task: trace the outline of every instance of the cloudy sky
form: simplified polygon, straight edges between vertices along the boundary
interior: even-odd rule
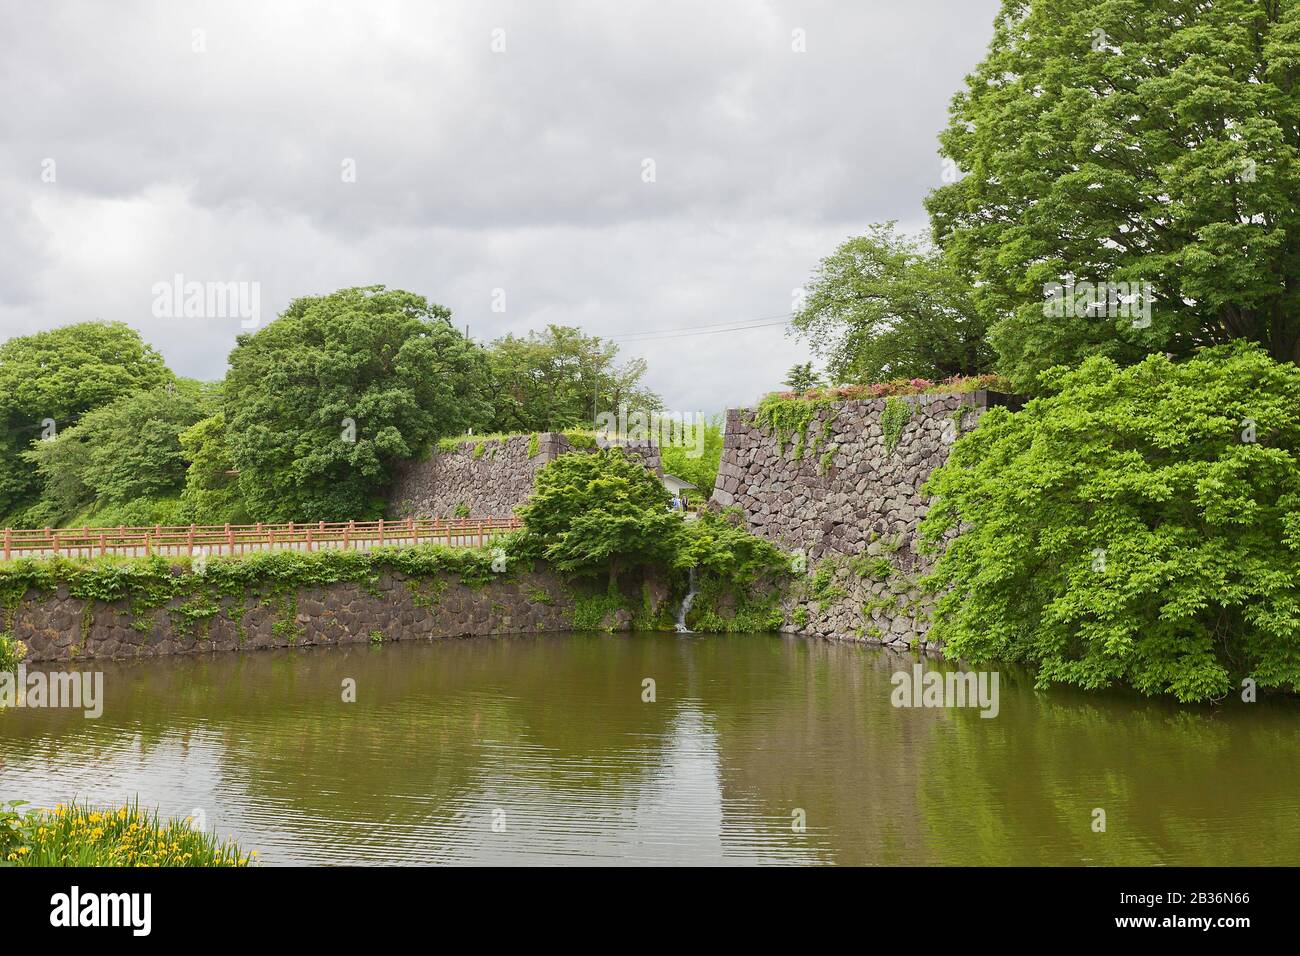
[[[0,60],[0,336],[98,318],[122,320],[139,329],[179,374],[218,379],[242,322],[234,317],[154,317],[154,286],[181,274],[186,281],[259,283],[263,322],[298,296],[375,282],[416,291],[448,307],[478,340],[561,323],[619,339],[624,357],[645,356],[652,384],[674,410],[715,410],[752,401],[808,354],[779,324],[817,261],[870,222],[895,218],[912,230],[924,227],[923,197],[942,177],[936,142],[950,98],[987,45],[998,0],[577,0],[393,2],[25,3],[3,0]],[[699,330],[750,320],[761,329],[698,335]]]

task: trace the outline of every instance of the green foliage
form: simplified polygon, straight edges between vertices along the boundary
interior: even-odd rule
[[[1186,357],[1202,346],[1242,338],[1259,342],[1278,361],[1300,360],[1300,286],[1291,281],[1300,247],[1300,178],[1295,131],[1300,124],[1300,89],[1292,73],[1300,51],[1295,5],[1250,0],[1110,2],[1091,0],[1005,0],[987,54],[952,103],[950,125],[941,138],[943,151],[965,175],[931,194],[927,202],[935,236],[962,268],[979,280],[980,311],[1001,317],[990,333],[1002,368],[1021,391],[1035,388],[1040,371],[1100,354],[1126,365],[1154,351]],[[1151,282],[1157,295],[1149,327],[1125,317],[1045,317],[1043,286],[1070,276],[1086,282]]]
[[[688,614],[687,623],[692,630],[707,633],[764,632],[778,630],[782,624],[779,584],[789,574],[789,559],[774,544],[747,532],[738,508],[721,513],[703,512],[695,521],[684,523],[673,562],[674,568],[695,570],[698,592]]]
[[[921,528],[928,547],[939,547],[945,535],[967,528],[946,546],[927,585],[941,591],[932,632],[951,656],[975,662],[1020,661],[1037,664],[1039,683],[1063,682],[1091,689],[1126,682],[1146,694],[1169,693],[1186,702],[1222,696],[1248,676],[1261,687],[1300,689],[1300,402],[1300,369],[1272,362],[1262,350],[1240,344],[1207,350],[1180,364],[1158,354],[1124,370],[1101,356],[1046,377],[1048,392],[1015,415],[996,407],[954,445],[947,464],[933,475],[924,490],[935,497]]]
[[[141,340],[137,332],[122,323],[86,322],[10,339],[0,345],[0,515],[16,513],[36,505],[42,484],[34,466],[22,456],[42,434],[45,420],[52,420],[59,432],[73,425],[84,413],[136,392],[161,386],[173,379],[159,354]]]
[[[145,499],[179,498],[187,468],[179,436],[203,417],[206,400],[199,382],[183,379],[165,386],[132,393],[86,413],[77,424],[63,430],[53,439],[38,442],[23,456],[35,465],[43,485],[43,499],[58,517],[51,524],[62,524],[81,511],[126,505]]]
[[[720,465],[724,441],[722,416],[716,416],[710,420],[693,426],[704,429],[702,451],[693,444],[671,444],[660,447],[662,468],[667,472],[688,481],[697,486],[696,496],[707,498],[716,484],[716,476]]]
[[[793,365],[787,374],[783,384],[793,392],[802,393],[814,388],[824,385],[823,379],[816,371],[812,362],[807,362]]]
[[[901,440],[902,433],[912,415],[912,404],[905,399],[897,396],[892,396],[887,399],[881,414],[881,425],[886,453],[892,455]]]
[[[790,567],[787,557],[771,542],[749,533],[744,527],[738,508],[722,513],[703,511],[694,522],[684,522],[677,537],[677,547],[671,563],[679,569],[696,569],[728,584],[747,584],[762,576],[784,573]]]
[[[183,633],[194,633],[196,626],[216,615],[221,597],[232,597],[244,601],[256,595],[269,597],[279,613],[274,631],[287,639],[296,633],[294,595],[299,588],[324,586],[347,581],[369,590],[384,571],[396,572],[408,578],[429,579],[444,575],[458,577],[463,585],[477,588],[504,575],[492,570],[493,550],[422,545],[418,547],[384,547],[367,551],[329,550],[311,552],[263,551],[237,557],[209,557],[201,574],[188,572],[188,563],[155,556],[148,558],[105,557],[87,561],[27,558],[0,565],[0,606],[8,607],[29,590],[45,594],[64,587],[72,598],[105,602],[128,601],[135,616],[141,621],[152,612],[178,602],[169,612],[174,625]],[[508,552],[507,571],[514,563]]]
[[[836,561],[830,560],[825,560],[817,566],[815,571],[808,580],[808,593],[810,598],[818,603],[819,611],[825,611],[832,601],[844,596],[846,592],[836,583],[836,578],[839,567]]]
[[[792,397],[774,394],[763,397],[755,411],[753,420],[755,424],[772,432],[777,444],[778,454],[784,454],[787,443],[794,439],[794,456],[797,461],[803,456],[808,427],[821,409],[829,409],[831,419],[838,413],[831,399]],[[809,449],[815,449],[828,430],[830,419],[827,419],[819,433],[813,436]]]
[[[620,566],[627,567],[671,560],[682,525],[680,517],[668,510],[669,495],[658,478],[639,462],[627,459],[617,447],[588,453],[563,455],[539,469],[532,498],[517,510],[525,525],[521,541],[526,552],[547,558],[558,570],[585,575],[607,570],[612,583]]]
[[[415,294],[373,286],[295,299],[279,319],[252,335],[240,336],[230,359],[224,406],[231,460],[240,471],[239,484],[252,517],[264,521],[361,519],[380,516],[383,510],[382,491],[397,460],[425,455],[439,435],[457,434],[486,420],[491,410],[485,399],[487,367],[484,353],[451,326],[448,311]],[[346,421],[355,422],[355,441],[346,440]]]
[[[725,611],[719,609],[717,597],[710,588],[701,591],[688,616],[689,630],[700,633],[761,633],[779,631],[784,624],[784,617],[779,604],[779,596],[774,590],[763,596],[756,596],[743,591],[738,604],[732,609]]]
[[[191,827],[189,819],[162,822],[156,814],[141,811],[136,803],[113,810],[96,810],[87,805],[59,806],[52,810],[23,810],[24,801],[11,801],[0,805],[0,865],[31,867],[243,867],[251,865],[256,853],[244,853],[237,845]]]
[[[825,359],[828,373],[836,383],[876,381],[896,377],[972,375],[991,370],[993,353],[985,342],[985,325],[976,308],[970,283],[960,275],[947,258],[918,241],[895,233],[893,223],[872,225],[867,235],[846,240],[833,254],[822,261],[808,286],[806,303],[793,318],[793,330],[807,340],[815,354]],[[816,384],[796,366],[789,387],[802,392]]]
[[[528,456],[530,459],[536,457],[540,449],[540,437],[538,432],[534,431],[529,435]]]
[[[862,554],[850,561],[850,568],[858,577],[873,580],[886,580],[895,573],[895,568],[888,558],[866,554]]]
[[[203,419],[181,433],[179,438],[182,454],[188,462],[184,487],[180,499],[185,523],[208,524],[246,524],[252,522],[242,495],[229,452],[224,414],[219,412]]]
[[[490,429],[505,433],[553,431],[594,423],[597,411],[606,408],[617,409],[620,403],[648,411],[663,407],[660,398],[641,383],[646,371],[645,359],[636,359],[621,366],[616,363],[618,348],[613,342],[585,334],[573,327],[550,325],[544,332],[531,332],[522,338],[509,335],[493,342],[488,350],[492,376],[495,413]]]
[[[575,597],[574,605],[573,628],[580,631],[613,630],[613,616],[617,611],[626,609],[626,599],[612,586],[606,593],[582,594]]]
[[[0,634],[0,672],[11,672],[15,670],[21,660],[25,657],[27,649],[24,643],[4,634]]]

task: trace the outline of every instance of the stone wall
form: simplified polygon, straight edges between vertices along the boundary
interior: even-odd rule
[[[534,571],[514,573],[475,589],[451,574],[412,579],[387,570],[366,586],[350,582],[303,588],[281,595],[255,592],[246,597],[221,599],[219,612],[202,624],[185,625],[183,615],[172,613],[181,602],[136,614],[129,600],[107,603],[71,597],[63,587],[56,593],[27,592],[8,616],[8,633],[27,646],[26,661],[77,661],[147,657],[212,651],[341,644],[571,630],[578,598],[560,577],[539,564]],[[651,591],[658,603],[668,599],[666,586],[649,578],[623,582],[629,605]],[[610,611],[601,626],[610,630],[626,630],[632,615],[623,608]]]
[[[786,598],[787,631],[888,644],[925,646],[930,605],[915,585],[933,562],[919,553],[916,532],[928,504],[919,489],[931,473],[945,461],[959,430],[970,430],[988,407],[1012,401],[1008,397],[982,391],[958,395],[922,395],[903,398],[912,410],[892,453],[886,450],[881,418],[886,399],[845,401],[819,406],[801,442],[789,441],[779,449],[777,436],[754,422],[752,409],[729,410],[721,465],[711,501],[722,507],[738,506],[750,531],[807,557],[807,574]]]
[[[566,435],[556,432],[541,432],[534,436],[526,434],[476,443],[469,440],[452,451],[436,450],[429,459],[408,462],[399,467],[389,494],[389,513],[396,518],[451,518],[468,511],[467,518],[510,517],[531,493],[535,475],[540,468],[560,455],[589,450],[575,445]],[[623,444],[626,452],[645,461],[648,467],[661,474],[660,454],[656,445],[644,440]],[[602,446],[606,443],[599,438],[596,445]]]

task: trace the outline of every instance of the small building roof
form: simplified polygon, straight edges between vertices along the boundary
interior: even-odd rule
[[[697,490],[697,486],[690,482],[673,475],[669,473],[665,472],[661,478],[665,486],[679,490]]]

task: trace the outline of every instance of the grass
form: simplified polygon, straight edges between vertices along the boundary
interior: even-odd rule
[[[23,810],[23,801],[0,804],[0,865],[38,867],[245,867],[254,862],[255,852],[245,853],[233,841],[221,841],[214,835],[192,829],[189,819],[161,821],[156,814],[141,810],[135,803],[110,810],[98,810],[86,805],[60,805],[52,810]]]
[[[27,649],[22,642],[0,633],[0,672],[14,671],[25,655]]]

